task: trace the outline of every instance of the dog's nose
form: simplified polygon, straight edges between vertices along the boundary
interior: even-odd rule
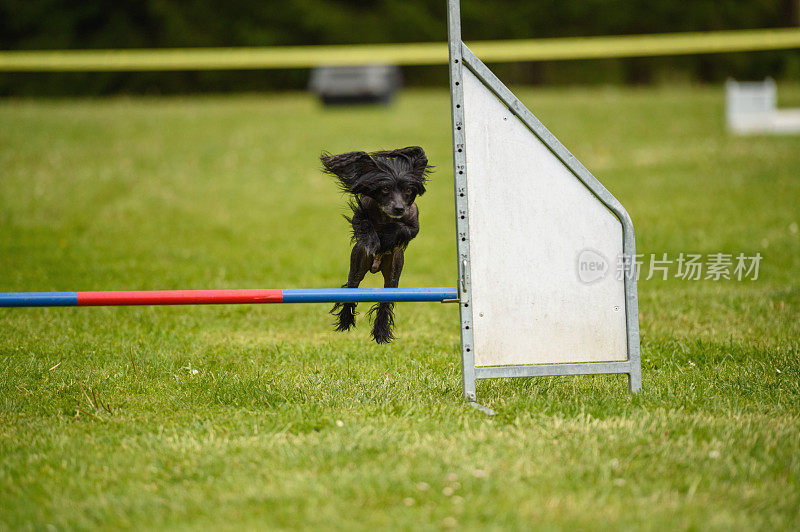
[[[404,207],[400,206],[396,206],[392,208],[392,213],[395,215],[400,215],[404,213],[405,209]]]

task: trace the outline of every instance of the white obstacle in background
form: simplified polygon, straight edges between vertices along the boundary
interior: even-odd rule
[[[309,83],[309,90],[313,93],[317,94],[325,105],[344,105],[366,103],[376,103],[389,104],[402,85],[402,77],[399,67],[395,65],[377,65],[345,66],[322,66],[313,68]]]
[[[742,135],[763,133],[780,134],[800,133],[800,109],[777,109],[777,89],[773,78],[767,78],[761,82],[739,82],[729,78],[725,83],[726,97],[726,121],[728,129],[733,133]]]

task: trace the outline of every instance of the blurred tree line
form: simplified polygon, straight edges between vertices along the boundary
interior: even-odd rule
[[[167,47],[246,46],[442,41],[446,39],[446,0],[227,0],[223,3],[206,0],[0,0],[0,48],[8,50]],[[467,40],[631,34],[797,26],[799,0],[542,0],[536,1],[486,0],[462,0],[463,37]],[[652,83],[666,81],[718,82],[728,76],[753,79],[770,75],[777,78],[800,78],[800,59],[797,51],[781,51],[672,57],[524,63],[496,65],[501,76],[513,83]],[[71,94],[166,93],[304,88],[309,76],[305,70],[79,73],[0,73],[0,94]],[[410,67],[403,70],[407,85],[445,84],[447,70],[443,67]]]

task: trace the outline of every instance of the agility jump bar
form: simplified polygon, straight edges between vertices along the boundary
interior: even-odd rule
[[[156,305],[248,304],[300,303],[379,302],[437,302],[454,301],[458,299],[457,288],[426,287],[424,288],[345,288],[323,289],[246,289],[224,290],[170,290],[148,291],[95,291],[73,292],[20,292],[0,293],[0,307],[111,306]]]

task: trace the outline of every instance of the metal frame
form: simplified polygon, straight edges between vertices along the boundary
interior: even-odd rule
[[[472,402],[476,401],[476,373],[474,363],[472,323],[472,315],[469,309],[471,281],[469,277],[470,266],[468,205],[467,200],[467,185],[466,152],[464,122],[462,66],[462,45],[460,29],[460,0],[448,0],[448,28],[450,85],[453,144],[453,159],[455,194],[455,213],[458,262],[458,286],[460,298],[461,346],[462,376],[463,393],[466,400]]]
[[[633,225],[630,217],[620,202],[603,186],[469,49],[461,40],[460,13],[460,0],[448,0],[448,24],[450,81],[456,226],[460,304],[462,377],[464,398],[472,403],[476,401],[476,380],[492,378],[627,373],[631,392],[638,392],[641,387],[640,355],[635,254],[635,241]],[[467,173],[462,70],[465,65],[593,194],[605,206],[617,217],[622,226],[623,249],[625,271],[624,282],[626,306],[627,360],[622,362],[577,363],[510,366],[475,367],[471,301],[469,210],[467,202]]]

